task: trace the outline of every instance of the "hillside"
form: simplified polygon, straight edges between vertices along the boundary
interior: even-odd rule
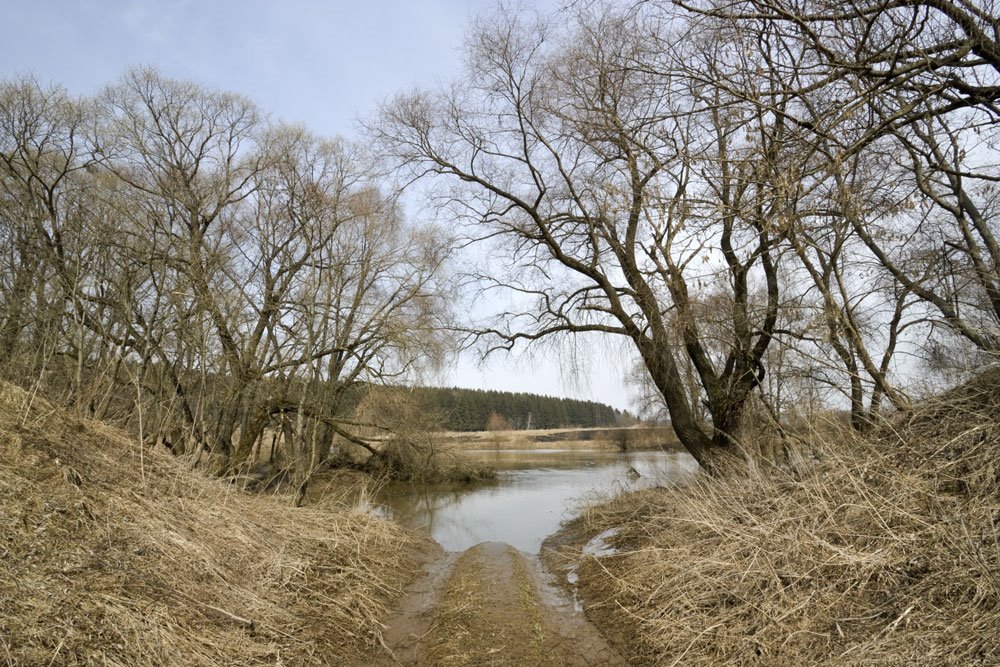
[[[379,618],[412,575],[421,541],[390,522],[345,509],[292,508],[286,497],[253,497],[189,471],[160,450],[142,448],[124,434],[95,422],[79,420],[11,385],[0,382],[0,663],[11,665],[275,665],[340,664],[380,641]]]
[[[608,405],[595,402],[525,393],[461,388],[427,387],[379,389],[381,391],[402,391],[423,408],[434,413],[440,421],[442,430],[464,432],[490,430],[521,430],[567,428],[589,428],[621,425],[622,421],[630,419],[627,414]]]

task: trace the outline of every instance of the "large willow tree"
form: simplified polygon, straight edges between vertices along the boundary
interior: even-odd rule
[[[415,367],[438,360],[442,351],[441,320],[447,312],[441,268],[449,247],[437,229],[408,224],[391,193],[380,187],[371,155],[343,141],[328,140],[268,121],[246,98],[163,77],[155,71],[135,70],[94,99],[80,100],[27,79],[0,84],[0,247],[4,268],[0,273],[0,358],[6,375],[65,395],[82,413],[127,424],[170,445],[177,453],[213,452],[223,469],[238,469],[267,438],[281,439],[295,471],[304,481],[339,437],[366,445],[344,410],[346,393],[360,383],[398,382],[410,378]]]

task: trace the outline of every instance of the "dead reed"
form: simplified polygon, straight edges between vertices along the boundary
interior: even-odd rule
[[[617,555],[597,558],[573,549],[570,556],[580,562],[580,586],[589,614],[612,636],[634,664],[667,665],[729,664],[1000,665],[1000,371],[993,370],[960,389],[919,406],[913,415],[871,437],[830,439],[815,433],[811,442],[821,459],[798,474],[774,467],[724,479],[701,479],[682,487],[644,492],[590,508],[582,520],[589,535],[617,525]]]

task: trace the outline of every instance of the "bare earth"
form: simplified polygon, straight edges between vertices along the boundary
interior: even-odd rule
[[[387,621],[384,650],[366,660],[365,665],[450,666],[557,666],[579,667],[591,665],[614,666],[626,664],[582,614],[574,611],[571,604],[547,582],[536,560],[503,543],[491,542],[478,545],[461,554],[440,552],[430,559],[423,576],[411,587],[396,614]]]

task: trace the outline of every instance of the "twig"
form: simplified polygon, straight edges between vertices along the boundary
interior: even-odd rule
[[[255,621],[238,616],[221,608],[200,601],[196,601],[206,608],[217,612],[229,618],[234,621],[244,625],[252,630],[255,628]]]
[[[55,650],[48,664],[49,667],[53,665],[65,642],[65,637],[59,640],[60,641]]]
[[[904,612],[886,627],[883,631],[883,633],[888,633],[895,629],[904,618],[914,609],[914,605],[910,605]]]

